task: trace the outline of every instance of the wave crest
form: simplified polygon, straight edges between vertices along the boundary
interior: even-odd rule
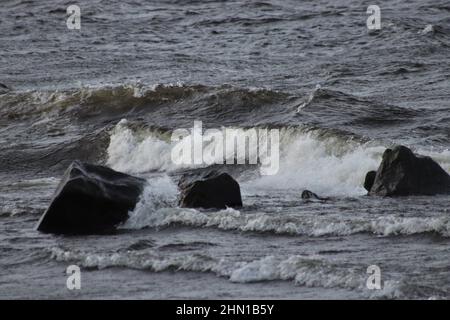
[[[328,261],[319,256],[303,256],[299,255],[284,257],[267,256],[251,261],[235,261],[215,258],[209,255],[196,253],[183,254],[163,255],[154,250],[118,252],[106,254],[99,254],[80,251],[72,251],[59,247],[49,248],[51,260],[74,263],[89,269],[99,269],[119,267],[141,270],[149,270],[155,272],[161,272],[170,270],[177,271],[208,272],[227,279],[232,282],[241,283],[247,283],[278,280],[291,281],[300,286],[310,287],[337,288],[360,291],[369,297],[380,298],[397,298],[403,295],[399,281],[386,281],[382,290],[375,293],[366,289],[366,283],[367,275],[363,267],[342,265]]]

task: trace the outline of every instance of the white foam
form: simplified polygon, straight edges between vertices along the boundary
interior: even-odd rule
[[[174,169],[175,167],[170,158],[171,147],[170,143],[162,140],[153,133],[148,133],[144,136],[140,136],[132,131],[128,126],[128,122],[124,119],[117,124],[111,135],[110,142],[107,152],[108,154],[107,164],[116,170],[131,173],[142,173],[155,170],[162,171],[166,171]]]
[[[199,227],[213,227],[224,230],[236,230],[246,232],[271,232],[277,234],[304,235],[312,237],[331,236],[344,236],[361,233],[375,234],[379,236],[408,235],[427,233],[436,233],[444,237],[450,237],[450,220],[447,216],[429,217],[401,217],[381,214],[377,215],[371,214],[349,215],[345,216],[338,214],[317,215],[313,213],[309,214],[305,213],[293,214],[286,213],[282,215],[275,213],[242,213],[238,210],[230,208],[216,212],[206,211],[200,211],[193,209],[166,207],[155,209],[153,204],[146,205],[151,200],[146,200],[140,203],[130,219],[130,223],[125,224],[126,228],[137,229],[147,227],[159,228],[174,225],[181,225]],[[151,199],[156,196],[154,194],[144,199]]]
[[[160,177],[154,177],[148,180],[145,188],[138,203],[128,219],[122,227],[122,228],[137,229],[147,226],[155,225],[158,218],[158,210],[163,210],[166,208],[174,207],[178,192],[177,187],[172,180],[165,174]]]
[[[419,30],[419,34],[423,35],[434,32],[434,26],[431,24],[427,24],[425,28],[420,31]]]
[[[83,267],[90,268],[96,268],[101,269],[115,267],[125,267],[133,269],[138,269],[151,270],[157,272],[173,269],[180,270],[204,272],[214,272],[220,265],[213,259],[206,256],[195,254],[165,256],[160,254],[154,250],[147,250],[143,252],[120,252],[102,254],[68,250],[58,247],[50,248],[51,258],[57,261],[71,262],[75,262]]]
[[[230,281],[235,282],[247,283],[252,282],[274,280],[289,280],[294,281],[297,285],[311,287],[326,287],[330,288],[339,287],[349,289],[363,289],[365,285],[365,274],[362,268],[359,269],[348,267],[343,268],[338,265],[324,259],[319,256],[308,256],[292,255],[294,256],[282,257],[268,256],[257,260],[236,264],[237,268],[233,270],[230,276]]]
[[[307,189],[323,195],[361,195],[366,193],[363,187],[364,177],[368,171],[375,170],[379,164],[385,148],[381,146],[362,145],[351,141],[343,141],[337,138],[319,139],[314,132],[305,133],[291,129],[284,129],[282,133],[282,153],[279,173],[273,176],[264,176],[246,186],[255,188],[256,193],[263,189],[294,189],[298,190]]]
[[[280,149],[279,170],[276,175],[262,176],[252,181],[241,184],[244,191],[257,194],[276,189],[285,190],[289,189],[298,190],[308,189],[324,196],[358,196],[366,193],[363,184],[365,176],[368,171],[378,169],[385,146],[373,142],[364,144],[350,139],[345,139],[338,137],[321,137],[319,133],[315,131],[306,132],[300,128],[285,128],[280,130]],[[177,165],[171,159],[172,150],[174,145],[169,138],[155,132],[149,131],[136,132],[129,128],[126,120],[121,120],[112,133],[110,144],[108,148],[108,165],[119,171],[134,173],[142,173],[150,171],[164,171],[168,172],[182,168],[200,166],[187,164]],[[450,173],[450,150],[441,151],[418,149],[418,153],[431,156]],[[216,147],[211,142],[204,145],[204,153],[211,154],[211,150]],[[256,153],[258,148],[249,148],[250,153]],[[226,154],[226,159],[233,159],[234,154]]]
[[[358,290],[369,297],[380,298],[397,298],[402,297],[401,282],[393,280],[385,280],[383,290],[367,290],[366,285],[367,275],[363,266],[357,266],[339,265],[320,256],[303,256],[297,255],[287,256],[264,256],[258,259],[250,261],[236,261],[224,259],[218,259],[205,254],[191,253],[176,253],[169,255],[161,253],[154,249],[99,254],[90,252],[73,251],[58,247],[49,248],[52,260],[75,263],[83,267],[101,269],[115,267],[123,267],[141,270],[150,270],[154,272],[160,272],[168,270],[202,272],[211,272],[232,282],[243,283],[277,280],[292,281],[298,286],[332,288],[340,288],[350,290]]]
[[[372,221],[369,228],[374,233],[387,236],[388,235],[408,235],[434,232],[446,237],[450,237],[450,219],[447,217],[425,218],[413,217],[401,217],[385,216]]]

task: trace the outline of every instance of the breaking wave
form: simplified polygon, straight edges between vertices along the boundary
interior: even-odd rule
[[[255,187],[283,188],[297,187],[310,189],[328,194],[364,194],[361,184],[367,171],[375,169],[379,162],[384,148],[380,146],[362,145],[356,142],[333,137],[321,139],[319,133],[299,128],[280,128],[280,149],[279,170],[276,175],[262,177],[253,182]],[[121,120],[112,132],[108,152],[107,164],[117,170],[136,174],[154,171],[167,172],[172,172],[185,167],[196,167],[192,165],[186,165],[182,166],[174,164],[171,158],[171,154],[174,143],[171,142],[168,134],[163,134],[153,131],[134,131],[127,125],[127,120]],[[210,153],[210,149],[215,147],[212,142],[204,145],[203,151]],[[257,149],[249,147],[250,157],[258,158]],[[233,159],[234,153],[230,151],[224,158]]]
[[[78,118],[113,117],[126,114],[134,115],[145,113],[151,113],[161,106],[167,106],[171,107],[174,103],[185,102],[185,111],[192,109],[191,104],[195,102],[191,100],[196,98],[203,101],[204,107],[217,108],[226,106],[238,108],[242,107],[244,101],[256,107],[278,101],[283,101],[290,96],[280,92],[262,89],[245,89],[228,86],[214,87],[209,87],[201,85],[167,84],[144,85],[140,83],[123,85],[106,85],[98,87],[85,86],[80,88],[52,90],[41,90],[13,91],[2,94],[0,114],[3,118],[18,119],[47,116],[70,116]],[[198,110],[201,106],[196,106]]]
[[[340,265],[334,262],[325,260],[322,256],[307,256],[297,255],[285,257],[268,256],[252,261],[235,261],[222,258],[218,259],[209,255],[197,253],[179,254],[168,255],[162,254],[156,249],[106,253],[99,254],[75,250],[69,250],[59,247],[54,247],[49,249],[51,259],[58,261],[74,263],[88,269],[123,268],[161,272],[170,270],[175,271],[208,272],[227,279],[232,282],[241,283],[249,283],[274,280],[291,281],[300,286],[309,287],[338,288],[350,290],[358,290],[372,298],[398,298],[402,296],[400,281],[385,281],[383,289],[375,293],[366,289],[367,274],[363,267],[356,266]]]
[[[346,216],[338,213],[331,213],[324,215],[318,215],[314,212],[308,212],[308,208],[303,208],[303,212],[294,214],[290,213],[277,214],[271,213],[246,213],[230,208],[214,212],[170,207],[160,207],[156,209],[153,204],[146,208],[145,203],[152,197],[146,196],[133,213],[131,219],[122,227],[136,229],[147,227],[161,228],[174,225],[181,225],[195,227],[212,227],[224,230],[234,230],[246,232],[268,232],[276,234],[281,234],[316,237],[329,236],[345,236],[362,233],[372,234],[380,236],[414,235],[430,233],[437,234],[443,237],[450,237],[450,220],[449,216],[425,217],[405,217],[389,215],[371,215],[363,214]],[[332,206],[329,211],[337,211]]]
[[[254,189],[285,189],[294,188],[299,190],[304,189],[309,189],[325,195],[340,196],[353,196],[362,195],[366,193],[362,185],[367,171],[376,170],[386,147],[377,142],[363,142],[345,136],[326,134],[319,130],[309,130],[305,126],[280,128],[280,146],[279,169],[276,175],[258,176],[246,185]],[[112,131],[109,146],[107,152],[107,164],[117,170],[137,174],[155,171],[164,172],[173,172],[183,168],[192,168],[200,165],[177,165],[172,161],[171,154],[175,143],[170,141],[170,132],[163,132],[147,129],[133,129],[126,120],[121,120]],[[450,150],[445,150],[440,152],[423,150],[416,151],[431,156],[443,166],[445,170],[450,171]],[[210,153],[216,146],[217,141],[203,144],[203,153]],[[257,148],[248,148],[247,160],[252,157],[258,158]],[[234,159],[234,150],[227,152],[225,159]]]

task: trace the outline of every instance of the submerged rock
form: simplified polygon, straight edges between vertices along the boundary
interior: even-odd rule
[[[57,189],[50,205],[38,223],[37,230],[48,233],[63,234],[101,234],[113,231],[117,225],[127,220],[129,211],[133,210],[144,188],[145,180],[117,172],[109,168],[75,161],[68,167]]]
[[[1,83],[0,84],[0,94],[4,94],[10,91],[11,89],[7,86]]]
[[[320,200],[322,201],[327,200],[330,198],[326,198],[320,197],[316,194],[311,191],[307,190],[304,190],[301,195],[301,198],[305,200]]]
[[[199,177],[198,175],[192,176],[187,174],[182,176],[178,185],[181,192],[179,205],[182,207],[210,209],[208,208],[224,209],[227,207],[237,208],[238,207],[242,207],[242,201],[239,183],[231,177],[228,173],[221,173],[217,171],[212,171]]]
[[[373,184],[370,189],[369,195],[392,196],[425,195],[450,194],[450,175],[430,157],[417,155],[412,152],[409,148],[402,146],[398,146],[393,149],[387,149],[383,155],[382,162],[376,174]]]

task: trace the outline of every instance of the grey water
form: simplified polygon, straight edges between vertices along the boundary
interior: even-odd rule
[[[381,14],[381,30],[368,30],[366,23],[370,1],[275,1],[107,0],[77,1],[81,11],[81,30],[68,30],[66,9],[73,1],[4,0],[0,5],[0,83],[11,89],[0,86],[0,299],[173,299],[178,298],[223,299],[254,298],[294,299],[450,299],[450,198],[446,196],[391,198],[367,197],[362,186],[366,172],[378,168],[384,148],[403,143],[417,152],[431,156],[450,173],[450,5],[447,0],[377,1]],[[262,176],[247,168],[235,168],[234,176],[240,183],[244,205],[243,209],[201,210],[178,208],[176,178],[180,169],[170,161],[172,130],[192,127],[195,120],[203,122],[204,127],[276,128],[280,130],[280,170],[275,176]],[[65,237],[39,233],[34,227],[48,205],[66,167],[76,159],[109,166],[117,170],[147,178],[148,185],[129,220],[114,235]],[[66,269],[70,264],[81,267],[81,290],[68,290]],[[380,291],[367,288],[368,266],[380,267],[382,284]],[[331,199],[325,201],[306,201],[299,196],[305,188]]]

